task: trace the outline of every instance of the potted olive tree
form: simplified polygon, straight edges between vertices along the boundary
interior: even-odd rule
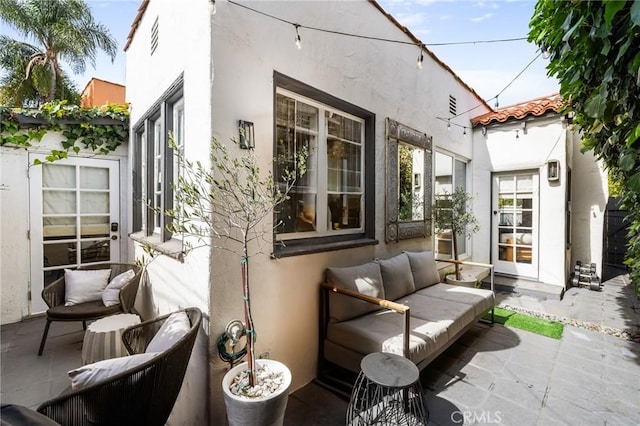
[[[436,200],[433,209],[433,218],[435,230],[438,233],[447,232],[451,234],[451,240],[452,244],[451,249],[452,256],[455,261],[455,274],[447,275],[446,278],[447,282],[474,287],[476,286],[476,276],[463,274],[459,263],[457,263],[459,257],[457,240],[458,236],[466,238],[479,230],[479,224],[477,219],[473,213],[471,207],[473,197],[461,187],[457,187],[452,194],[445,191],[442,195],[436,196]]]
[[[241,273],[240,287],[242,291],[244,322],[241,326],[246,345],[246,361],[230,368],[223,379],[223,389],[229,425],[252,424],[281,424],[287,404],[291,374],[285,365],[275,360],[257,359],[255,350],[256,330],[252,314],[250,292],[250,257],[261,253],[260,242],[274,235],[274,226],[271,220],[275,209],[287,200],[296,178],[305,173],[306,161],[304,154],[298,156],[294,166],[295,170],[285,170],[280,181],[276,182],[271,171],[262,173],[254,150],[240,150],[237,141],[234,151],[241,154],[232,154],[233,145],[227,146],[212,138],[208,165],[188,160],[180,150],[172,144],[178,160],[179,176],[174,186],[174,208],[164,213],[172,219],[168,227],[170,232],[182,235],[184,241],[195,240],[216,249],[224,250],[237,254]],[[194,249],[194,244],[185,243],[185,252]]]

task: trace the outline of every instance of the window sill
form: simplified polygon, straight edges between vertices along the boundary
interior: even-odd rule
[[[274,252],[274,257],[280,258],[311,254],[366,246],[371,245],[376,245],[380,242],[378,240],[364,237],[356,238],[335,240],[335,239],[330,240],[314,239],[294,240],[283,242],[287,245],[276,245]]]
[[[173,239],[164,242],[160,241],[160,237],[156,235],[147,236],[143,231],[133,233],[129,234],[129,238],[142,245],[148,245],[151,249],[151,250],[174,259],[180,262],[184,262],[184,254],[182,241],[177,239]]]

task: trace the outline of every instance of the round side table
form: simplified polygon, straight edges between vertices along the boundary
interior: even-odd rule
[[[419,370],[413,362],[401,356],[394,354],[377,352],[365,356],[361,362],[361,370],[356,381],[347,410],[346,425],[420,425],[426,426],[428,421],[428,411],[424,405],[422,388],[419,379]]]
[[[110,358],[120,357],[129,355],[121,339],[122,333],[127,327],[141,323],[138,315],[132,314],[117,314],[99,319],[88,325],[83,341],[82,352],[82,361],[83,365]]]

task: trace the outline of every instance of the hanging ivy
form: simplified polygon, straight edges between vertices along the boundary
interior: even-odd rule
[[[53,101],[43,105],[37,109],[18,109],[0,106],[0,146],[30,147],[35,143],[39,143],[45,134],[52,131],[60,133],[63,137],[61,144],[61,149],[53,149],[46,157],[47,162],[51,162],[68,157],[69,152],[79,153],[82,147],[98,154],[107,154],[116,150],[119,145],[128,140],[129,130],[128,125],[129,113],[127,104],[110,104],[102,107],[82,108],[76,105],[67,105],[67,101]],[[36,160],[35,165],[42,161]]]

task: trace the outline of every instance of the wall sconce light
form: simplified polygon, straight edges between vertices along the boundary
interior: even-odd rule
[[[241,149],[251,149],[255,148],[254,123],[249,121],[239,120],[239,145]]]
[[[548,181],[558,181],[560,177],[560,164],[559,160],[549,160],[547,163],[547,177]]]

